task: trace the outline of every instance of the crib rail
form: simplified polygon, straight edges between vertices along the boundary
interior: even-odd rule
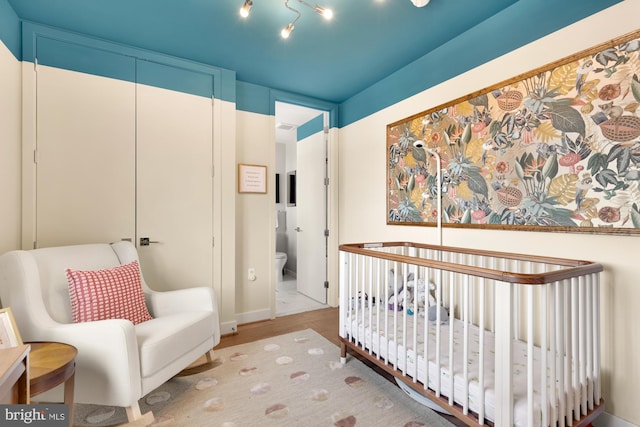
[[[493,423],[497,426],[570,426],[586,424],[604,409],[600,383],[599,284],[600,264],[585,261],[399,242],[341,245],[340,334],[345,347],[363,354],[383,369],[397,376],[415,390],[430,398],[469,424]]]

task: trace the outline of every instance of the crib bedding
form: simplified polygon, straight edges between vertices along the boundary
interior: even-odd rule
[[[424,340],[424,318],[390,310],[377,309],[373,306],[350,311],[347,316],[347,327],[350,335],[357,343],[384,360],[406,375],[416,379],[416,366],[418,382],[425,383]],[[467,324],[468,354],[465,362],[464,352],[465,322],[454,318],[440,327],[440,394],[448,398],[450,394],[451,384],[449,356],[450,328],[453,327],[453,343],[454,401],[464,407],[465,401],[464,363],[466,362],[469,380],[468,391],[468,408],[478,414],[482,405],[482,398],[479,384],[480,344],[480,329],[471,323]],[[514,339],[512,372],[514,396],[514,424],[518,426],[527,425],[527,344]],[[491,331],[485,331],[483,335],[484,343],[484,415],[487,420],[494,421],[496,412],[494,387],[495,365],[495,336]],[[438,368],[436,361],[436,325],[432,322],[428,322],[428,384],[430,389],[437,390]],[[534,347],[534,425],[540,425],[541,413],[541,378],[540,365],[541,351],[539,347]],[[551,380],[550,375],[551,357],[547,352],[547,396],[551,396]],[[551,419],[557,420],[558,404],[555,398],[553,404],[548,406]],[[562,362],[558,359],[556,365],[558,373]],[[556,387],[555,395],[561,392]],[[414,330],[417,331],[414,343]]]

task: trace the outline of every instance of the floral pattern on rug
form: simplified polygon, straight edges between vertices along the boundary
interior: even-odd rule
[[[339,363],[339,348],[312,330],[302,331],[215,351],[216,367],[208,371],[191,376],[174,378],[141,400],[142,412],[152,410],[156,418],[152,426],[210,426],[233,427],[258,426],[397,426],[401,427],[436,426],[452,426],[448,422],[429,409],[410,399],[397,387],[354,358],[350,358],[346,364]],[[76,405],[75,426],[103,426],[127,422],[122,408],[97,407],[90,405]]]

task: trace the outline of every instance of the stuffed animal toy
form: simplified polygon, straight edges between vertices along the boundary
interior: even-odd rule
[[[433,322],[437,322],[438,310],[440,308],[440,324],[444,324],[448,323],[449,317],[449,313],[447,307],[433,305],[429,307],[428,313],[428,317],[429,321]]]
[[[438,308],[440,312],[440,321],[442,325],[448,323],[449,317],[449,312],[447,308],[441,305],[439,306],[436,305],[436,300],[435,295],[436,285],[431,280],[429,283],[429,298],[428,319],[432,322],[436,322],[438,314]]]
[[[410,289],[405,287],[395,295],[392,295],[389,299],[389,310],[395,310],[402,311],[406,303],[408,308],[408,305],[412,299],[412,295]]]
[[[429,306],[433,306],[436,304],[436,300],[435,295],[436,286],[434,282],[430,280],[429,283],[429,291],[428,295],[429,301]]]
[[[395,310],[400,311],[404,309],[404,305],[408,307],[413,300],[414,274],[409,272],[406,283],[404,283],[402,274],[398,274],[397,284],[394,270],[390,269],[388,277],[388,293],[389,297],[388,302],[388,306],[389,310]]]
[[[412,290],[413,296],[410,306],[410,313],[407,314],[413,314],[414,303],[418,313],[423,317],[426,306],[426,302],[427,294],[426,290],[425,281],[422,277],[416,281],[415,286]]]
[[[397,286],[397,291],[399,292],[403,289],[404,285],[403,277],[401,273],[398,274],[397,285],[396,283],[396,278],[395,273],[393,268],[388,271],[387,292],[389,298],[395,294],[396,286]]]

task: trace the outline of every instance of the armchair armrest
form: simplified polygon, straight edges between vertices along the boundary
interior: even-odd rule
[[[107,396],[106,405],[121,406],[127,407],[135,404],[141,395],[142,387],[140,377],[140,360],[134,326],[129,320],[112,319],[90,322],[66,324],[51,322],[47,328],[40,331],[36,339],[62,342],[75,346],[78,350],[76,361],[76,382],[78,389],[84,390],[83,395],[76,398],[79,403],[97,401],[94,397],[89,395],[95,388],[99,396]]]
[[[189,311],[211,311],[217,314],[218,310],[217,298],[213,289],[205,287],[190,288],[170,291],[152,291],[146,293],[147,306],[153,316],[156,317]]]

